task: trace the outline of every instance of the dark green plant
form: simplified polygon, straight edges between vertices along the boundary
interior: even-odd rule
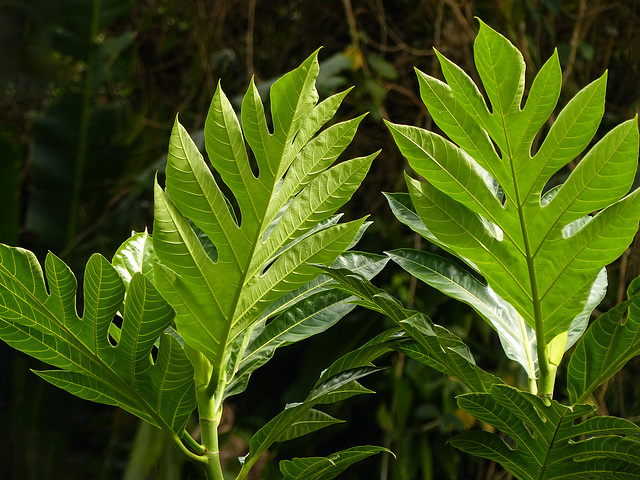
[[[50,250],[64,257],[70,252],[76,253],[69,261],[86,260],[92,250],[88,238],[95,239],[87,233],[97,228],[111,205],[109,199],[116,196],[130,168],[131,148],[137,129],[132,115],[130,95],[134,61],[132,45],[137,33],[120,27],[133,8],[132,0],[96,0],[87,2],[61,1],[50,7],[51,23],[41,35],[50,40],[52,50],[46,53],[58,72],[51,82],[51,98],[46,108],[34,115],[33,157],[29,167],[28,196],[26,201],[25,226],[30,236],[30,241],[39,257]],[[101,240],[115,251],[120,239]],[[47,8],[35,4],[34,8]]]
[[[139,232],[123,243],[111,262],[97,253],[89,259],[84,273],[83,308],[77,313],[77,280],[67,265],[50,252],[43,272],[31,251],[0,245],[0,337],[8,344],[58,369],[35,372],[43,379],[82,398],[120,407],[162,430],[184,457],[202,466],[208,479],[223,479],[217,435],[225,400],[244,391],[251,373],[268,361],[277,349],[326,330],[353,308],[346,294],[336,290],[312,263],[339,266],[357,271],[370,278],[386,264],[385,257],[348,251],[359,239],[368,225],[364,218],[340,224],[336,210],[345,204],[361,183],[377,153],[332,165],[351,141],[363,116],[321,129],[333,116],[348,91],[319,102],[314,83],[319,71],[316,52],[299,67],[273,84],[270,91],[272,131],[268,128],[262,102],[253,82],[244,98],[240,122],[220,87],[212,100],[204,131],[209,167],[183,127],[176,121],[170,140],[165,190],[156,181],[153,235]],[[293,439],[340,421],[314,407],[370,392],[357,381],[376,370],[370,366],[341,363],[319,381],[305,400],[288,406],[254,435],[237,477],[242,480],[273,443]],[[354,462],[385,449],[369,446],[343,450],[325,458],[297,459],[280,464],[286,479],[331,479]],[[199,417],[200,437],[197,441],[185,428],[195,408]]]

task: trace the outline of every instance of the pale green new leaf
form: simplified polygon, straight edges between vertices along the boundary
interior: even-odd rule
[[[594,478],[625,479],[637,478],[640,473],[640,442],[636,439],[640,432],[640,427],[627,420],[615,417],[598,416],[583,420],[596,408],[589,405],[564,406],[553,400],[547,403],[541,397],[520,391],[505,385],[494,385],[489,393],[471,393],[458,396],[458,405],[476,418],[494,427],[504,434],[506,438],[484,431],[470,431],[457,435],[450,442],[453,446],[471,454],[499,462],[506,470],[521,480],[590,479]]]
[[[421,96],[435,122],[451,141],[416,127],[388,124],[398,146],[411,165],[427,182],[406,178],[410,195],[421,225],[396,203],[396,215],[425,237],[434,236],[436,242],[480,272],[496,295],[512,306],[545,345],[574,326],[582,329],[597,297],[595,289],[603,267],[615,260],[629,245],[637,230],[640,216],[640,201],[637,190],[626,196],[633,182],[638,158],[638,128],[636,119],[625,122],[610,132],[590,150],[553,195],[543,199],[542,194],[552,176],[585,149],[594,136],[604,111],[605,75],[580,91],[561,112],[535,152],[536,138],[556,106],[561,86],[561,72],[556,52],[545,64],[536,77],[524,103],[524,62],[521,55],[509,41],[480,21],[480,30],[474,46],[476,64],[488,102],[467,74],[438,52],[446,83],[418,71]],[[575,221],[581,221],[580,228],[567,229]],[[585,216],[592,216],[589,222],[582,221]]]
[[[568,390],[572,403],[580,403],[586,401],[589,396],[596,388],[614,375],[631,359],[640,354],[640,288],[640,276],[630,283],[627,294],[628,299],[597,318],[589,328],[576,347],[571,357],[568,368]]]
[[[48,255],[45,264],[48,292],[41,269],[32,253],[18,248],[0,246],[0,336],[7,344],[59,369],[35,373],[47,381],[84,399],[118,406],[166,431],[181,434],[195,404],[193,385],[193,370],[181,347],[175,339],[163,333],[172,322],[174,314],[171,308],[148,280],[140,273],[133,273],[128,282],[126,303],[123,308],[125,284],[116,270],[105,258],[95,253],[88,261],[84,276],[84,310],[81,318],[76,311],[77,281],[69,268],[53,254]],[[123,312],[121,327],[117,327],[113,322],[116,312]],[[155,362],[151,351],[160,339]],[[110,335],[115,329],[119,333],[116,338]]]
[[[177,121],[172,134],[167,166],[166,192],[156,185],[153,245],[159,259],[154,268],[154,279],[163,295],[175,309],[177,330],[187,344],[204,354],[220,375],[225,372],[230,380],[240,367],[254,327],[264,328],[266,311],[275,316],[274,303],[281,302],[284,296],[312,282],[321,272],[308,264],[332,264],[362,233],[363,220],[340,224],[334,214],[353,194],[364,178],[376,154],[331,165],[351,142],[362,117],[337,124],[317,133],[336,110],[344,94],[337,95],[319,104],[315,85],[318,69],[317,51],[298,67],[271,86],[271,115],[274,131],[269,130],[261,98],[253,82],[244,98],[240,122],[220,87],[211,104],[205,127],[205,144],[211,166],[207,164],[182,126]],[[273,334],[281,337],[277,323]],[[251,160],[245,144],[251,149]]]
[[[375,446],[358,446],[337,452],[326,457],[295,458],[281,461],[279,465],[281,473],[284,475],[284,480],[332,480],[350,466],[372,455],[384,452],[391,453],[387,448]]]
[[[140,272],[153,282],[153,266],[154,262],[157,258],[154,251],[151,237],[146,231],[139,233],[133,233],[130,238],[123,242],[114,255],[112,262],[113,267],[118,271],[125,285],[129,284],[134,274]]]

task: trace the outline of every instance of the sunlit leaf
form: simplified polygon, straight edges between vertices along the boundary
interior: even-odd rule
[[[362,220],[339,224],[333,214],[354,194],[376,154],[331,165],[351,141],[361,118],[337,124],[312,137],[334,111],[342,95],[319,105],[314,83],[318,73],[317,54],[313,54],[299,67],[276,82],[271,88],[273,132],[268,130],[262,103],[255,86],[251,85],[242,103],[242,127],[220,87],[213,99],[205,128],[205,143],[211,165],[232,196],[228,198],[183,127],[176,122],[172,136],[167,168],[166,193],[156,185],[153,245],[159,259],[154,270],[154,278],[161,292],[176,310],[177,331],[190,346],[202,352],[211,364],[223,370],[225,361],[231,362],[233,376],[247,347],[253,328],[263,320],[263,313],[287,294],[312,282],[321,273],[307,263],[331,264],[361,233]],[[206,250],[200,232],[214,245],[216,253],[215,259]],[[245,142],[250,147],[256,162],[257,172],[252,170]]]
[[[433,285],[470,304],[499,332],[508,355],[523,365],[530,378],[537,378],[533,348],[537,341],[545,345],[571,331],[571,343],[578,339],[604,292],[603,268],[617,258],[628,247],[637,230],[640,213],[639,190],[628,193],[634,180],[638,157],[638,128],[636,119],[626,121],[607,134],[588,151],[563,185],[542,196],[552,176],[581,153],[593,139],[604,111],[605,75],[580,91],[559,114],[536,151],[533,145],[557,104],[562,78],[556,52],[538,72],[525,100],[525,66],[521,53],[505,38],[480,21],[480,31],[474,45],[475,62],[487,99],[468,74],[438,52],[446,83],[418,71],[421,96],[435,122],[450,140],[417,127],[387,123],[397,144],[415,172],[427,182],[406,176],[411,202],[396,194],[388,197],[395,214],[405,224],[459,258],[484,277],[486,287],[451,263],[446,268],[465,284],[457,282],[451,276],[435,270],[426,275]],[[486,299],[477,302],[469,288]],[[504,320],[495,315],[498,309],[508,314]]]

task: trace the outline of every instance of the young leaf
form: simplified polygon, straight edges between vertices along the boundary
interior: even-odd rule
[[[370,446],[359,446],[340,451],[326,457],[296,458],[289,460],[284,460],[280,462],[280,470],[284,476],[284,480],[331,480],[333,479],[351,465],[377,453],[385,452],[392,453],[384,447]]]
[[[277,348],[293,344],[327,330],[355,307],[348,294],[333,288],[331,279],[323,275],[306,285],[285,295],[275,302],[263,313],[262,318],[255,326],[245,352],[235,372],[225,392],[225,396],[235,395],[243,391],[248,383],[251,373],[271,359]],[[345,252],[331,265],[339,267],[347,267],[370,278],[379,273],[389,259],[381,256],[356,252]],[[282,311],[265,326],[264,321],[278,313]]]
[[[621,418],[599,416],[580,421],[594,411],[595,407],[587,405],[564,406],[552,400],[547,402],[541,397],[520,391],[505,385],[494,385],[489,393],[471,393],[458,396],[458,405],[478,419],[496,428],[506,435],[506,439],[486,431],[470,431],[457,435],[450,442],[453,446],[471,454],[499,462],[508,471],[521,480],[587,479],[595,478],[630,479],[640,474],[640,443],[635,438],[640,432],[640,427],[629,421]]]
[[[490,324],[498,334],[506,354],[511,359],[519,363],[525,370],[529,378],[536,379],[537,360],[535,332],[522,318],[512,306],[497,295],[489,285],[484,285],[468,272],[453,261],[429,252],[409,249],[400,249],[386,253],[405,270],[420,280],[437,289],[449,296],[472,306],[476,312]]]
[[[390,258],[415,277],[451,297],[468,304],[491,325],[498,334],[505,353],[511,359],[522,365],[530,379],[536,379],[538,375],[538,359],[535,332],[522,318],[512,306],[497,295],[489,285],[484,285],[466,270],[453,261],[429,252],[410,249],[399,249],[387,253]],[[592,287],[591,294],[582,314],[576,317],[569,330],[567,339],[562,346],[561,354],[573,346],[584,332],[591,312],[600,302],[606,290],[606,273],[602,269]]]
[[[135,273],[141,273],[153,282],[153,264],[157,257],[154,251],[151,237],[146,231],[139,233],[135,233],[120,246],[114,255],[112,262],[113,267],[118,271],[125,285],[128,285],[131,279]]]
[[[605,75],[583,89],[562,111],[534,154],[534,140],[556,106],[561,83],[561,72],[556,52],[545,64],[534,81],[523,107],[524,63],[521,55],[507,39],[480,21],[480,30],[474,46],[476,64],[489,104],[468,75],[438,52],[438,56],[447,84],[418,71],[421,95],[435,122],[452,141],[418,128],[387,123],[397,144],[410,166],[428,182],[406,178],[412,202],[424,228],[400,208],[401,220],[417,228],[422,235],[436,237],[437,243],[481,273],[497,296],[510,305],[536,335],[540,374],[539,389],[545,395],[552,393],[555,370],[564,348],[555,349],[552,356],[547,346],[555,339],[554,346],[572,329],[584,328],[589,313],[597,304],[600,272],[626,249],[637,231],[640,214],[640,198],[638,189],[626,195],[633,183],[638,157],[638,134],[637,119],[626,121],[609,133],[588,152],[563,185],[549,195],[542,196],[552,176],[588,146],[594,135],[604,110]]]

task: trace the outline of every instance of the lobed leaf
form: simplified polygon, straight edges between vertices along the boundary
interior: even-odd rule
[[[503,385],[494,385],[488,393],[471,393],[458,396],[458,405],[476,418],[494,427],[504,434],[506,438],[484,431],[470,431],[457,435],[450,442],[453,446],[471,454],[499,462],[508,471],[520,480],[551,480],[565,478],[585,479],[590,478],[631,478],[640,472],[640,444],[634,437],[640,433],[640,427],[625,419],[600,416],[581,421],[584,416],[592,412],[595,407],[578,404],[571,407],[564,406],[552,400],[547,403],[540,397]]]
[[[501,338],[511,357],[519,350],[518,360],[527,370],[530,378],[535,378],[535,359],[526,353],[532,346],[532,331],[545,346],[571,330],[573,342],[584,328],[587,318],[600,299],[603,287],[602,270],[626,249],[637,232],[640,208],[637,190],[629,194],[637,166],[639,140],[637,118],[619,125],[593,146],[563,184],[543,195],[552,176],[589,146],[603,114],[606,74],[578,93],[560,113],[535,152],[537,138],[554,109],[560,94],[561,72],[556,52],[539,71],[524,103],[524,60],[515,47],[505,38],[482,22],[474,46],[475,62],[487,99],[467,74],[437,51],[446,83],[418,71],[421,95],[434,120],[451,141],[419,128],[387,123],[399,148],[413,169],[427,181],[407,179],[411,202],[399,196],[387,196],[397,217],[416,231],[467,263],[482,275],[501,306],[512,311],[511,331],[521,317],[527,325],[515,339],[503,329]],[[452,294],[482,308],[451,280],[437,280],[435,271],[426,276]],[[482,314],[496,327],[496,315]]]
[[[45,271],[49,289],[47,293],[42,272],[33,254],[22,249],[0,246],[0,337],[11,346],[60,369],[35,373],[47,381],[84,399],[118,406],[166,431],[181,434],[195,405],[195,394],[193,388],[193,370],[178,341],[163,333],[173,320],[173,310],[142,273],[133,273],[127,287],[127,301],[123,306],[125,286],[116,269],[102,256],[95,254],[88,261],[84,276],[84,306],[82,318],[76,312],[76,279],[67,266],[53,254],[46,256]],[[121,328],[112,323],[118,311],[123,312]],[[152,360],[152,350],[159,338],[157,358]],[[117,344],[110,333],[115,328],[118,332]]]
[[[353,194],[363,180],[376,154],[347,161],[331,166],[352,140],[362,117],[339,123],[317,133],[335,112],[346,92],[319,103],[315,85],[318,70],[317,51],[298,67],[271,86],[271,115],[274,130],[269,130],[262,102],[253,81],[243,99],[240,122],[220,86],[216,91],[205,126],[205,146],[210,160],[208,165],[182,126],[175,121],[167,167],[166,193],[156,184],[153,246],[158,258],[153,274],[159,289],[175,310],[177,331],[188,345],[204,354],[220,376],[225,371],[230,382],[239,369],[254,328],[262,329],[266,320],[264,313],[276,314],[273,305],[288,294],[310,283],[321,273],[306,263],[332,264],[362,233],[364,219],[342,224],[334,214]],[[252,370],[268,359],[271,351],[249,366],[250,361],[243,364],[243,383]],[[245,145],[251,149],[252,161]],[[271,329],[278,330],[277,321]]]

